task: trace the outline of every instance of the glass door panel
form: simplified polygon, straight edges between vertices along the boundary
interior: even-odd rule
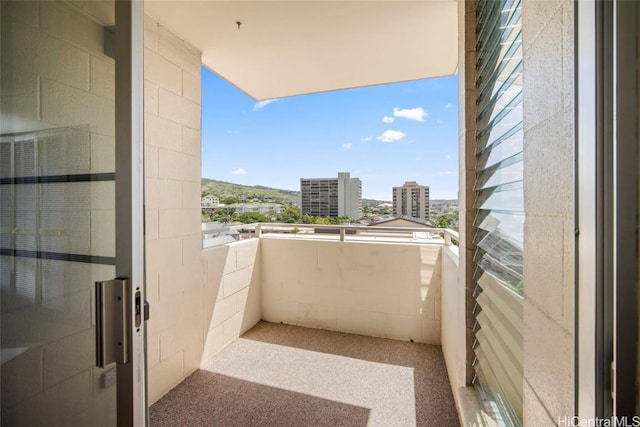
[[[78,2],[2,2],[1,6],[0,183],[1,393],[1,425],[116,425],[116,364],[101,369],[96,367],[96,326],[94,281],[115,278],[115,60],[109,56],[111,42],[109,29],[114,23],[114,1]]]

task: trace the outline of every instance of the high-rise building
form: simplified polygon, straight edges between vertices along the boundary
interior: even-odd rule
[[[301,178],[301,214],[306,215],[325,217],[348,217],[353,220],[360,218],[362,213],[361,182],[359,178],[351,178],[349,172],[339,172],[337,178]]]
[[[413,181],[406,181],[404,185],[400,187],[393,187],[393,212],[396,217],[403,216],[408,216],[428,220],[430,215],[429,187],[420,185]]]

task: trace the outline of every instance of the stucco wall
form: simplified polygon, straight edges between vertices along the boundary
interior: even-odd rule
[[[440,245],[416,245],[381,243],[347,242],[280,238],[267,236],[261,239],[260,253],[262,269],[262,318],[268,321],[382,337],[392,338],[440,345]]]
[[[201,93],[200,86],[201,61],[199,52],[163,26],[146,15],[144,31],[145,47],[144,54],[145,76],[145,167],[146,255],[147,295],[151,308],[151,315],[148,325],[148,353],[149,399],[152,403],[199,367],[204,344],[203,327],[203,272],[200,207],[200,187],[201,171],[200,148]]]
[[[574,238],[574,82],[574,2],[569,0],[556,1],[527,1],[522,4],[523,34],[524,168],[525,227],[524,242],[524,272],[525,296],[523,310],[524,318],[524,425],[554,425],[560,417],[572,415],[574,410],[574,261],[575,257]]]

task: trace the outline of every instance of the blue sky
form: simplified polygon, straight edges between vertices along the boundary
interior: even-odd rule
[[[263,102],[256,101],[208,69],[202,68],[202,177],[249,185],[258,185],[299,191],[300,178],[336,177],[338,172],[349,172],[362,180],[363,197],[391,201],[393,186],[399,186],[409,179],[430,187],[431,198],[457,199],[458,177],[458,163],[457,76],[292,97]]]

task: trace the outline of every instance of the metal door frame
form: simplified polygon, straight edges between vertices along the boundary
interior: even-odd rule
[[[588,1],[575,1],[577,46],[576,65],[576,137],[576,195],[577,254],[576,271],[575,413],[582,419],[591,419],[630,416],[635,414],[638,343],[637,297],[638,259],[638,148],[637,39],[638,7],[636,3],[623,1],[600,2]]]
[[[116,153],[116,277],[128,278],[131,283],[129,301],[135,301],[136,291],[145,300],[144,251],[144,116],[143,110],[144,88],[143,58],[144,50],[143,39],[144,13],[143,0],[115,1],[116,27]],[[147,339],[144,320],[138,328],[133,321],[129,333],[129,364],[117,364],[117,418],[119,426],[143,426],[148,424],[147,380],[145,344]],[[130,319],[136,319],[135,304],[130,304]]]

